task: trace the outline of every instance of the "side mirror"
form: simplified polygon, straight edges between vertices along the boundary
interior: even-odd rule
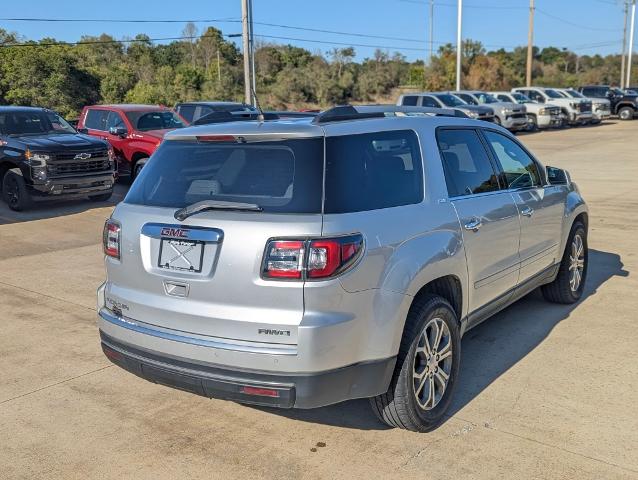
[[[124,137],[129,133],[125,127],[110,127],[108,132],[112,135],[118,136],[123,138]]]
[[[546,169],[549,184],[554,185],[566,185],[568,182],[567,174],[565,170],[554,167],[548,166]]]
[[[89,132],[87,128],[79,128],[77,129],[78,133],[83,134],[88,134]]]

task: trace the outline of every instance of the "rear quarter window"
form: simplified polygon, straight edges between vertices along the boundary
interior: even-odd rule
[[[419,144],[416,133],[411,130],[402,130],[331,137],[326,138],[325,213],[342,213],[366,211],[419,203],[423,200],[423,170]]]

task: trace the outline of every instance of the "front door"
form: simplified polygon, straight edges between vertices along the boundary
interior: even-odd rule
[[[502,181],[509,190],[519,210],[521,226],[520,254],[521,266],[519,284],[557,263],[561,256],[559,241],[561,233],[567,187],[558,185],[546,185],[545,178],[538,163],[514,140],[503,134],[489,130],[484,130],[485,137],[493,152],[502,174]]]
[[[457,213],[461,226],[466,255],[469,284],[469,305],[470,319],[490,305],[500,304],[507,301],[517,283],[519,272],[519,254],[520,225],[518,210],[510,193],[501,189],[496,168],[491,161],[484,143],[476,129],[440,129],[437,137],[443,163],[449,197]]]

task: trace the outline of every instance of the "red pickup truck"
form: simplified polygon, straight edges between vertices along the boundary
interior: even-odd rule
[[[112,147],[118,162],[119,174],[129,174],[134,178],[138,175],[148,159],[159,145],[166,133],[172,130],[185,127],[187,123],[183,118],[168,108],[155,105],[144,105],[121,104],[117,105],[97,105],[84,107],[78,122],[79,131],[108,141]]]

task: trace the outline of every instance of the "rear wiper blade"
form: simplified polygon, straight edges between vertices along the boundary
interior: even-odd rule
[[[225,201],[213,200],[204,200],[179,209],[174,213],[174,218],[180,221],[182,221],[191,216],[198,213],[209,210],[231,210],[254,211],[258,212],[264,209],[258,205],[247,203]]]

